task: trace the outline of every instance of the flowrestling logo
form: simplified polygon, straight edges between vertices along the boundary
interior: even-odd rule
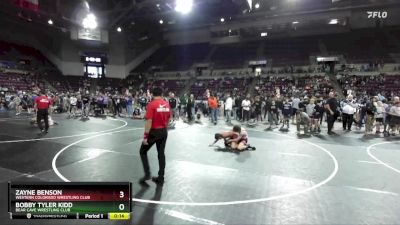
[[[375,18],[384,19],[388,17],[388,13],[385,11],[367,11],[368,18]]]
[[[160,104],[158,108],[155,110],[158,112],[168,112],[171,110],[167,107],[165,106],[167,105],[164,105]]]

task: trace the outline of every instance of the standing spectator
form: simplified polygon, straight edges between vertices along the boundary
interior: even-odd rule
[[[278,117],[277,119],[278,112],[278,108],[275,96],[273,96],[267,100],[266,104],[266,108],[268,112],[268,117],[269,127],[266,129],[272,129],[272,128],[277,126],[278,124]]]
[[[338,112],[337,109],[338,103],[335,97],[335,96],[334,92],[331,92],[330,91],[328,100],[326,102],[325,107],[327,114],[328,133],[328,135],[336,134],[332,131],[334,124],[338,116]]]
[[[90,98],[89,91],[86,91],[86,94],[82,95],[82,118],[88,118],[90,109]]]
[[[155,183],[160,184],[164,184],[165,164],[165,148],[167,140],[168,134],[167,129],[171,112],[168,102],[162,99],[162,89],[155,87],[152,92],[153,96],[153,100],[148,104],[145,117],[146,121],[145,126],[145,130],[140,152],[141,159],[145,174],[143,178],[140,179],[141,184],[142,183],[151,178],[150,166],[148,160],[147,153],[154,144],[156,144],[158,154],[159,168],[158,177],[153,177],[152,179]]]
[[[314,122],[314,119],[315,105],[316,107],[314,99],[310,99],[308,104],[305,106],[305,110],[310,119],[310,131],[312,131],[314,127],[314,131],[316,131],[316,126]]]
[[[63,106],[64,112],[67,112],[67,114],[70,107],[70,105],[69,96],[67,92],[63,97]]]
[[[262,109],[262,103],[260,97],[261,96],[257,96],[255,97],[254,106],[254,113],[255,119],[258,123],[259,120],[262,121],[261,111]]]
[[[186,111],[188,97],[186,93],[184,95],[180,97],[179,104],[179,113],[181,117],[182,115],[184,120],[186,113]]]
[[[388,114],[390,110],[389,104],[387,104],[387,100],[385,99],[382,100],[382,101],[384,109],[383,117],[384,135],[388,135],[387,129],[388,125],[388,119],[389,115]]]
[[[243,113],[242,114],[243,122],[248,122],[250,117],[250,113],[251,101],[249,100],[250,96],[248,94],[245,99],[242,101],[242,105],[241,103]]]
[[[147,104],[147,100],[146,93],[143,93],[139,100],[140,105],[142,110],[143,110],[145,109]]]
[[[315,125],[314,132],[316,132],[320,133],[321,131],[320,127],[321,125],[320,120],[321,122],[324,113],[324,109],[323,104],[321,100],[317,100],[315,107],[313,118],[313,122]]]
[[[100,93],[99,93],[96,99],[96,103],[100,110],[100,113],[103,114],[104,114],[104,96]]]
[[[14,99],[16,112],[16,116],[20,115],[22,111],[22,101],[18,94],[17,94]]]
[[[375,116],[375,122],[376,130],[376,134],[380,134],[381,133],[380,130],[381,125],[383,125],[383,120],[385,109],[382,102],[381,101],[377,101],[373,103],[376,109]]]
[[[69,100],[70,104],[69,113],[69,117],[73,116],[74,117],[76,116],[77,110],[77,101],[78,101],[76,97],[75,98],[75,94],[72,94]]]
[[[374,116],[376,112],[376,108],[374,104],[375,100],[375,97],[372,97],[366,104],[365,108],[366,110],[366,122],[365,131],[365,135],[371,134],[373,129],[374,120]]]
[[[231,124],[231,115],[233,107],[233,100],[228,92],[227,97],[225,102],[225,106],[226,122],[230,124]]]
[[[126,117],[131,118],[133,117],[133,99],[131,94],[128,94],[125,99],[126,101],[126,107],[128,116]]]
[[[298,96],[295,96],[292,101],[293,115],[292,120],[292,124],[294,124],[294,120],[296,116],[296,112],[299,110],[299,106],[300,100]]]
[[[394,97],[394,101],[392,107],[391,105],[389,113],[390,119],[390,125],[392,137],[396,135],[396,131],[399,131],[400,129],[400,102],[399,97]]]
[[[172,118],[174,121],[179,118],[179,116],[177,112],[177,99],[176,99],[174,94],[172,91],[169,96],[169,97],[168,101],[172,111]]]
[[[188,122],[192,122],[194,118],[194,116],[193,111],[195,106],[195,102],[194,95],[192,94],[190,94],[190,96],[188,100],[187,101],[186,109],[188,118]]]
[[[241,121],[242,119],[242,99],[240,95],[237,95],[235,98],[235,103],[234,101],[235,107],[236,114],[235,112],[234,115],[234,116],[237,121]]]
[[[109,98],[108,93],[106,94],[102,94],[103,100],[103,111],[102,113],[106,115],[108,114],[109,102]]]
[[[112,98],[112,102],[113,110],[114,117],[118,115],[119,117],[120,115],[120,99],[118,95],[114,95]]]
[[[354,114],[356,111],[357,106],[354,100],[352,95],[348,95],[346,100],[343,101],[342,106],[342,118],[343,130],[346,130],[351,131],[351,127],[353,122],[353,118]]]
[[[368,101],[368,98],[364,98],[361,102],[358,108],[358,124],[357,129],[359,130],[361,129],[365,119],[366,115],[366,105]]]
[[[32,97],[32,95],[28,95],[27,98],[27,106],[28,114],[32,114],[32,110],[34,106],[34,101]],[[67,109],[66,107],[65,109]]]
[[[211,111],[211,122],[215,125],[217,124],[218,116],[217,117],[218,111],[218,102],[216,98],[213,94],[210,94],[210,97],[208,99],[208,105]]]
[[[284,128],[285,123],[287,125],[287,129],[289,129],[290,117],[292,116],[293,112],[292,107],[292,103],[288,101],[290,100],[287,98],[285,98],[285,100],[282,105],[282,109],[283,121],[281,128],[281,129],[285,129]]]

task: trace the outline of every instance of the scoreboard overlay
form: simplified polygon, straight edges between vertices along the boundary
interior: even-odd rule
[[[131,182],[125,182],[37,182],[33,183],[21,182],[8,182],[8,210],[11,219],[100,219],[123,220],[130,219],[130,215],[132,211],[131,193]]]

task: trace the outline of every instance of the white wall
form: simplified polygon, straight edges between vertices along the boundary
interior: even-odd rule
[[[126,77],[129,74],[127,73],[126,72],[126,66],[124,65],[106,65],[106,68],[107,72],[106,77],[113,78],[118,78],[122,79]]]
[[[63,61],[62,60],[61,68],[62,69],[60,69],[63,75],[70,75],[79,76],[83,76],[84,71],[83,70],[83,64],[79,62]]]
[[[83,63],[80,62],[81,53],[86,52],[97,52],[106,53],[108,56],[108,63],[109,64],[105,65],[106,69],[106,77],[118,78],[123,79],[129,74],[126,71],[124,48],[123,36],[121,35],[119,36],[115,35],[110,37],[110,44],[105,44],[97,42],[77,40],[78,41],[68,40],[64,40],[61,45],[57,54],[61,62],[61,66],[60,70],[64,75],[83,76]]]

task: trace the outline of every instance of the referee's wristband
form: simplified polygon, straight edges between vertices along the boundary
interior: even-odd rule
[[[145,132],[143,138],[144,139],[146,139],[147,140],[149,136],[149,133],[147,132]]]

